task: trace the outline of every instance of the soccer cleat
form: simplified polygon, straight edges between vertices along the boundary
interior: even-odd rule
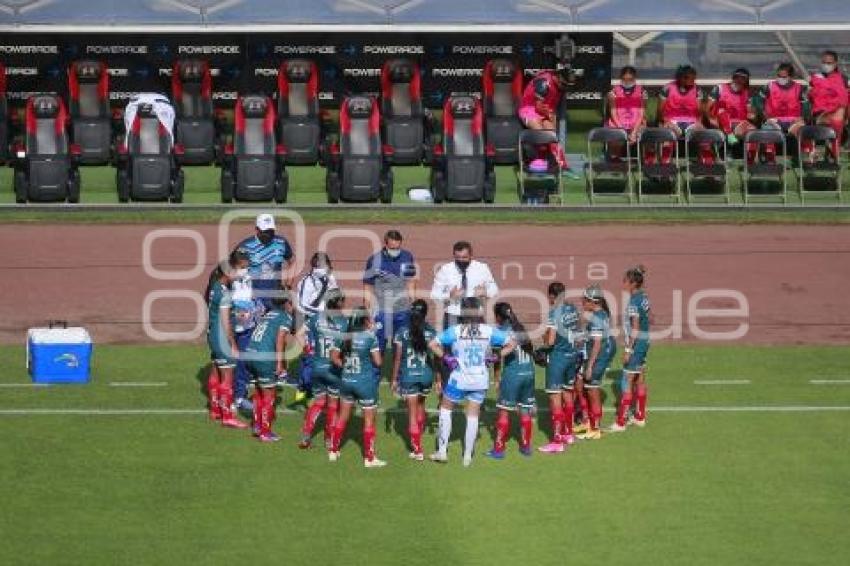
[[[463,466],[466,467],[470,467],[472,463],[472,457],[470,456],[464,456],[463,461]]]
[[[336,451],[331,451],[329,452],[328,453],[328,460],[331,462],[336,462],[339,460],[340,456],[340,452]]]
[[[570,180],[577,180],[582,179],[580,175],[570,168],[563,168],[561,174],[565,177]]]
[[[424,461],[424,455],[420,452],[410,452],[408,457],[412,460],[419,461]]]
[[[448,459],[447,454],[438,451],[431,454],[429,458],[432,462],[441,463],[447,463]]]
[[[616,422],[611,425],[611,426],[608,430],[613,433],[617,433],[626,431],[627,429],[628,428],[624,425],[620,425]]]
[[[549,454],[562,453],[565,449],[564,444],[559,442],[551,442],[547,444],[538,448],[538,452]]]
[[[568,446],[572,445],[576,442],[576,438],[574,434],[567,434],[564,438],[564,444]]]
[[[581,434],[577,435],[578,438],[584,440],[597,440],[602,438],[602,434],[600,429],[591,429]]]
[[[503,460],[505,457],[505,452],[503,451],[497,451],[496,449],[492,449],[484,454],[488,457],[492,459],[499,460]]]
[[[231,418],[222,419],[221,423],[223,427],[238,429],[244,429],[249,427],[249,425],[233,417],[229,417]]]
[[[629,424],[632,425],[642,428],[646,425],[646,419],[637,419],[636,417],[632,416],[631,416],[629,420]]]
[[[529,446],[521,447],[519,449],[520,454],[526,457],[531,457],[533,453],[533,451],[530,445]]]
[[[584,421],[574,427],[574,433],[579,434],[586,433],[589,429],[589,423],[588,421]]]
[[[307,394],[305,391],[299,390],[295,393],[293,404],[297,404],[306,403],[307,399]]]
[[[375,457],[371,459],[364,459],[364,466],[367,468],[376,468],[385,467],[388,463]]]
[[[302,436],[297,445],[299,449],[308,449],[311,447],[312,443],[310,436],[306,435]]]
[[[259,435],[258,438],[261,442],[268,443],[277,442],[280,440],[280,436],[273,432],[270,431]]]

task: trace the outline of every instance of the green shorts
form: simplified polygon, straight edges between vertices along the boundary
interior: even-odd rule
[[[212,362],[216,367],[224,369],[235,367],[237,360],[232,354],[229,342],[225,339],[216,335],[208,335],[208,345],[210,349]]]
[[[257,386],[261,388],[270,388],[275,386],[277,380],[277,376],[276,372],[277,366],[276,362],[268,361],[249,361],[246,365],[253,379],[257,382]]]
[[[342,379],[340,389],[340,398],[345,402],[353,403],[356,402],[361,408],[366,409],[375,408],[378,404],[378,382],[372,376],[366,376],[359,379]]]
[[[430,394],[433,384],[433,380],[426,380],[423,378],[422,380],[412,381],[399,381],[398,390],[398,394],[403,397],[425,397]]]
[[[565,353],[565,352],[553,350],[549,355],[548,363],[546,368],[545,387],[546,392],[552,394],[559,393],[564,389],[572,388],[575,382],[576,375],[578,370],[578,356],[576,352]]]
[[[639,342],[641,341],[635,343],[632,353],[627,364],[625,364],[623,369],[627,373],[638,373],[642,372],[646,365],[646,358],[650,346],[648,342]]]
[[[513,411],[518,407],[531,409],[536,403],[534,392],[534,374],[504,374],[501,378],[499,386],[498,399],[496,406],[501,409]]]
[[[314,397],[320,397],[326,395],[334,398],[339,397],[341,381],[338,371],[334,371],[334,367],[321,367],[313,369],[311,390]]]

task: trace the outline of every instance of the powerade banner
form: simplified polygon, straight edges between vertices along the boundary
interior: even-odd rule
[[[190,35],[118,34],[53,35],[7,34],[0,40],[0,58],[7,66],[8,96],[12,105],[20,107],[29,95],[39,92],[56,92],[67,94],[67,65],[75,59],[103,59],[109,65],[111,98],[114,106],[122,106],[133,93],[143,91],[170,93],[171,65],[178,58],[200,58],[208,60],[212,69],[215,105],[230,107],[239,92],[275,92],[278,65],[285,59],[302,58],[316,60],[320,69],[320,96],[323,107],[336,108],[344,95],[355,93],[378,94],[380,70],[384,60],[399,57],[415,59],[421,66],[424,104],[438,109],[447,96],[454,94],[480,94],[482,70],[487,60],[494,58],[513,58],[525,69],[526,79],[543,69],[555,66],[554,47],[558,34],[479,33],[471,34],[315,33],[293,34],[207,34]],[[610,86],[613,36],[608,33],[572,34],[576,47],[574,68],[584,70],[584,78],[568,93],[572,107],[598,107]]]

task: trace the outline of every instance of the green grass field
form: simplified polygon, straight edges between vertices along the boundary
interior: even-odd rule
[[[651,354],[649,426],[572,447],[562,456],[521,458],[512,442],[507,460],[495,463],[479,456],[469,470],[459,465],[459,442],[453,443],[449,466],[408,462],[403,438],[404,421],[386,387],[382,387],[384,414],[380,415],[378,449],[390,466],[380,470],[363,470],[356,433],[344,446],[341,462],[329,464],[320,448],[300,453],[295,445],[301,414],[285,413],[276,425],[284,441],[262,446],[242,431],[223,430],[206,422],[198,379],[207,357],[203,348],[106,346],[96,349],[93,383],[85,386],[15,387],[27,381],[22,347],[0,347],[4,371],[0,379],[0,523],[2,564],[263,564],[267,563],[482,564],[530,563],[765,565],[845,564],[850,548],[845,531],[850,499],[850,384],[810,384],[810,379],[849,380],[847,347],[770,347],[656,345]],[[482,425],[479,449],[490,446],[491,404]],[[698,385],[699,380],[750,380],[744,384]],[[166,383],[149,387],[114,386],[118,382]],[[610,423],[613,397],[609,386],[605,422]],[[543,443],[546,434],[538,428],[534,442]],[[360,431],[359,417],[348,431]],[[460,416],[454,432],[463,434]],[[549,416],[540,412],[544,429]]]

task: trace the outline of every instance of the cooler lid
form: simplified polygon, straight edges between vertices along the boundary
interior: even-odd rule
[[[36,344],[87,344],[91,343],[91,339],[90,335],[86,329],[82,327],[69,327],[67,328],[32,328],[28,330],[28,340]]]

